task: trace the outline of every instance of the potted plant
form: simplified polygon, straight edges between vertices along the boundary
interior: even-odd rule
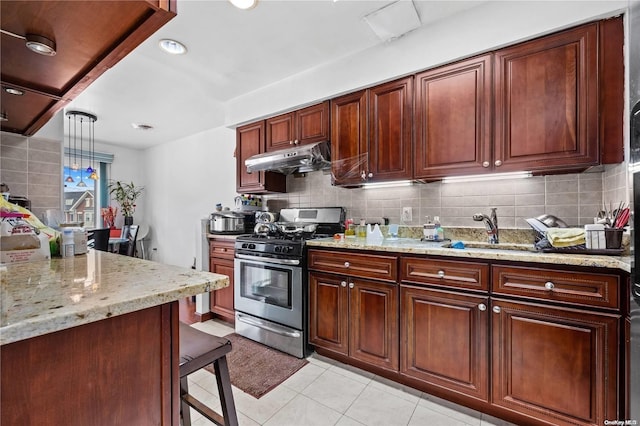
[[[142,194],[144,190],[144,187],[136,187],[134,183],[124,183],[120,181],[111,181],[108,186],[109,188],[110,194],[115,201],[120,205],[122,213],[125,219],[124,224],[130,226],[133,222],[133,215],[136,205],[136,201]]]

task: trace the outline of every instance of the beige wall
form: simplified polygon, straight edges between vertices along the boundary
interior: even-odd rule
[[[46,209],[53,209],[62,210],[62,146],[60,141],[41,138],[28,137],[4,132],[0,134],[0,181],[8,185],[13,196],[24,196],[31,201],[32,212],[42,219]]]

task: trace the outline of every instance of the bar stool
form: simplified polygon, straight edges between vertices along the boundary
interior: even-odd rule
[[[238,421],[231,386],[226,356],[232,349],[231,342],[225,338],[214,336],[196,329],[180,321],[179,325],[180,349],[180,364],[179,368],[181,403],[182,426],[191,426],[191,420],[189,406],[193,408],[209,420],[220,426],[238,426]],[[214,367],[219,396],[222,407],[222,416],[188,393],[188,384],[187,375],[213,363]]]

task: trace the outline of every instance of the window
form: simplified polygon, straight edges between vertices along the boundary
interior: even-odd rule
[[[96,189],[99,184],[99,180],[95,181],[89,178],[86,169],[74,170],[65,164],[63,173],[64,195],[64,210],[65,222],[83,222],[85,227],[95,227],[96,214],[94,201],[97,194]],[[70,176],[73,182],[68,181]]]
[[[91,153],[85,151],[64,148],[63,183],[64,210],[63,214],[65,222],[83,222],[85,228],[103,228],[103,223],[100,208],[108,204],[107,175],[107,165],[113,163],[113,155],[95,152]],[[92,160],[99,178],[98,180],[89,179],[89,173],[85,170]],[[83,166],[82,169],[72,170],[69,163],[75,163]],[[70,176],[73,182],[67,182]]]

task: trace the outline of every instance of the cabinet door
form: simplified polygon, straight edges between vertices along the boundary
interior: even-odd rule
[[[401,373],[438,387],[462,393],[483,401],[488,401],[489,390],[488,375],[489,368],[488,343],[489,316],[487,312],[488,296],[476,296],[453,292],[401,285],[401,326]]]
[[[593,313],[580,310],[547,307],[541,305],[494,300],[492,318],[492,403],[510,410],[533,416],[553,424],[579,424],[602,425],[606,419],[621,418],[617,410],[617,392],[619,384],[617,379],[619,316]]]
[[[367,91],[363,90],[331,100],[331,141],[332,163],[332,182],[336,185],[362,184],[363,180],[362,175],[366,175],[368,164],[368,156],[366,152],[367,132]]]
[[[265,121],[266,125],[266,152],[280,149],[292,147],[296,138],[295,131],[295,112],[289,113],[270,118]]]
[[[495,104],[496,121],[495,128],[495,171],[572,169],[597,164],[599,159],[598,148],[598,99],[597,24],[595,23],[496,51],[494,68],[496,93]]]
[[[309,297],[309,342],[314,345],[347,355],[348,351],[348,290],[346,278],[334,275],[311,272],[309,276],[309,284],[310,288]]]
[[[236,180],[237,192],[244,193],[286,192],[286,176],[278,173],[268,172],[261,172],[247,173],[244,161],[251,156],[264,152],[265,142],[265,121],[261,121],[240,127],[236,131]]]
[[[329,102],[327,101],[320,104],[312,106],[296,111],[296,140],[300,145],[318,142],[327,141],[330,139],[329,130]]]
[[[476,174],[491,171],[492,167],[491,147],[492,55],[486,55],[423,72],[416,76],[416,145],[414,161],[415,177],[424,179],[463,174]]]
[[[210,297],[211,311],[222,317],[227,321],[234,322],[235,318],[234,305],[234,265],[233,260],[218,258],[210,258],[210,272],[226,275],[229,277],[229,286],[221,289],[210,292]]]
[[[369,89],[369,109],[368,172],[368,181],[377,181],[411,179],[413,172],[412,160],[413,110],[413,77],[409,77],[380,85]]]
[[[353,358],[389,370],[398,371],[399,364],[398,359],[398,288],[396,284],[380,283],[372,281],[349,278],[349,303],[350,309],[349,316],[350,320],[349,355]]]

